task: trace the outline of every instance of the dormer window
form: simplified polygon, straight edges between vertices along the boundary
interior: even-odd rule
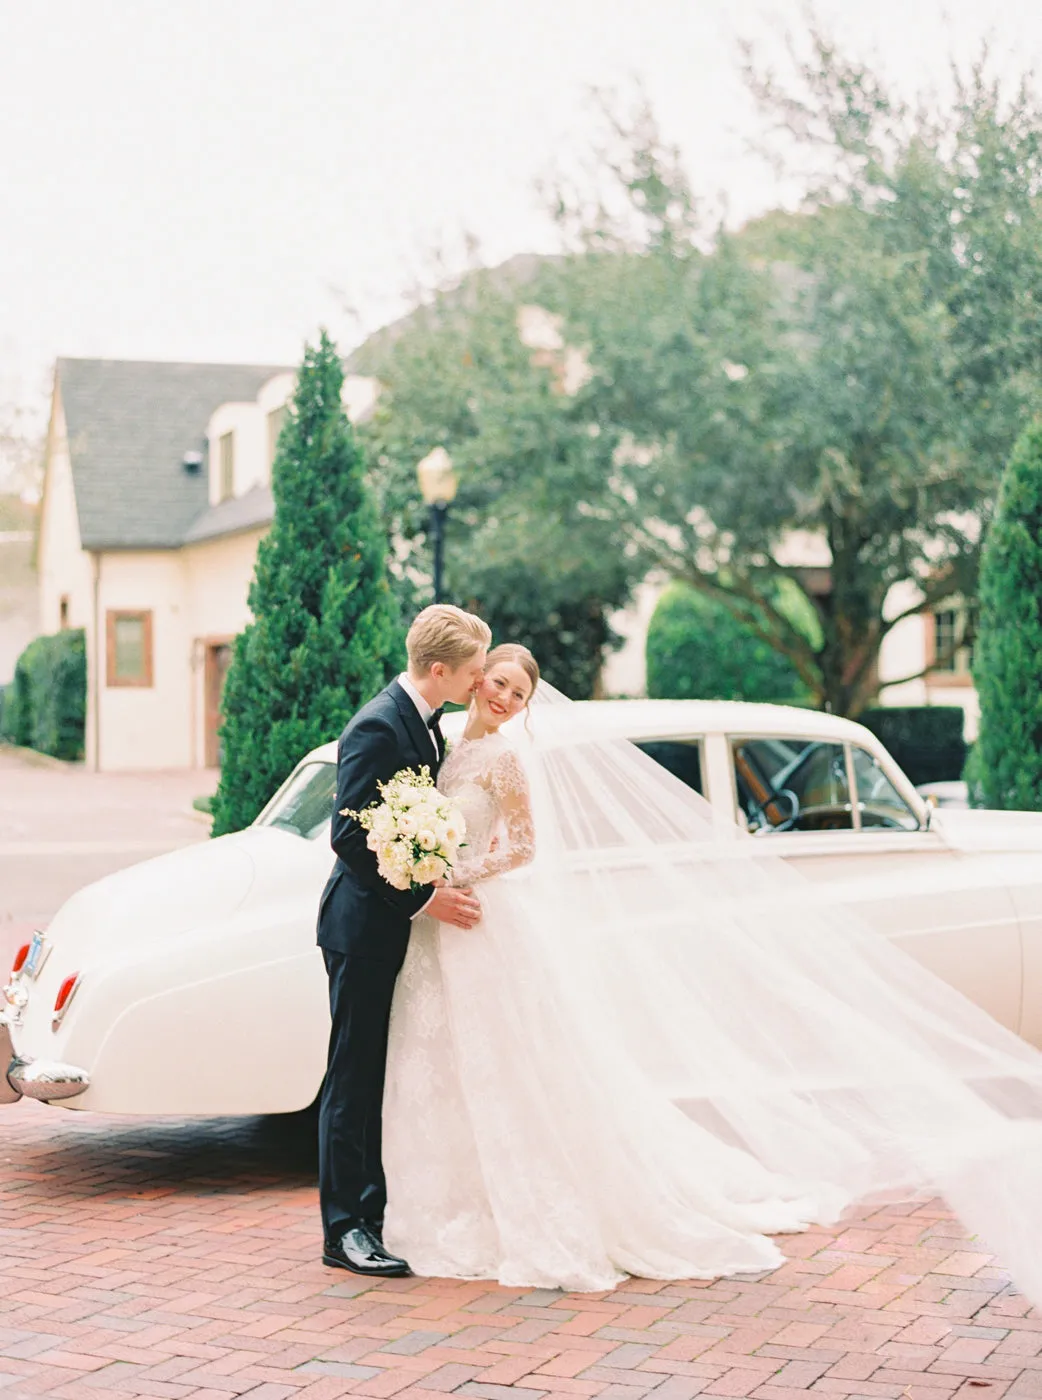
[[[234,432],[229,431],[219,438],[218,468],[219,474],[219,488],[218,501],[225,501],[234,495]]]
[[[267,414],[267,457],[269,472],[274,461],[279,437],[288,413],[288,406],[284,404]]]

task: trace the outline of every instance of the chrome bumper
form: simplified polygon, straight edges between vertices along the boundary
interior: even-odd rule
[[[90,1082],[88,1073],[84,1069],[54,1061],[27,1059],[15,1054],[10,1029],[6,1021],[0,1015],[0,1065],[7,1065],[6,1073],[0,1081],[0,1104],[16,1102],[24,1096],[44,1102],[54,1102],[69,1099],[85,1092]]]

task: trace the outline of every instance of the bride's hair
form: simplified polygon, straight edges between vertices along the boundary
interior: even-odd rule
[[[531,682],[531,690],[526,705],[530,703],[540,680],[540,668],[534,656],[529,649],[518,643],[505,643],[497,646],[488,652],[485,667],[486,674],[496,663],[505,662],[520,666]]]

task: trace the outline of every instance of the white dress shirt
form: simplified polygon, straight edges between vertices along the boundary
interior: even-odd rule
[[[433,733],[428,726],[428,722],[434,711],[427,701],[415,687],[407,673],[403,673],[398,676],[398,682],[416,708],[427,732],[435,760],[438,756],[437,743]],[[430,898],[412,918],[423,912],[434,897],[433,891]]]

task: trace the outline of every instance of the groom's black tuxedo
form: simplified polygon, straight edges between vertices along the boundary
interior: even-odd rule
[[[429,730],[412,699],[395,680],[354,715],[339,739],[337,792],[330,839],[337,858],[320,900],[317,941],[323,950],[329,980],[332,1023],[327,1071],[321,1098],[319,1126],[320,1199],[326,1241],[336,1241],[358,1222],[381,1223],[387,1197],[381,1158],[381,1119],[389,1017],[395,981],[408,945],[411,919],[430,899],[430,891],[397,891],[378,874],[376,857],[366,846],[366,834],[353,819],[339,815],[343,808],[359,811],[379,798],[377,783],[389,780],[399,769],[428,766],[435,777],[444,751],[439,729]]]

